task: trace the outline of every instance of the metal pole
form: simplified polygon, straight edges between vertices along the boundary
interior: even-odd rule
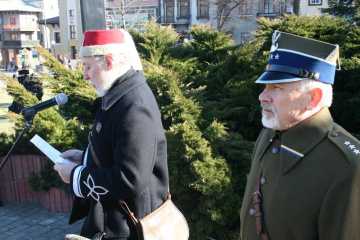
[[[15,142],[6,156],[0,166],[0,171],[10,156],[15,147],[20,139],[23,135],[30,127],[32,124],[33,117],[30,117],[30,120],[29,120],[25,123],[24,128],[19,136],[16,140]]]

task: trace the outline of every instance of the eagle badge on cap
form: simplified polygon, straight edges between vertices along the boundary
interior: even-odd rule
[[[281,31],[280,33],[277,29],[273,34],[272,39],[272,45],[270,51],[272,52],[276,51],[278,47],[278,43],[277,42],[281,34]]]

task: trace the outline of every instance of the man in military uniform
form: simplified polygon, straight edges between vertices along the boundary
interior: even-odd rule
[[[360,144],[358,140],[334,122],[329,111],[332,101],[332,86],[339,59],[339,46],[301,37],[275,30],[272,41],[272,45],[266,72],[255,82],[267,84],[259,97],[262,108],[262,121],[264,128],[260,134],[255,145],[252,164],[240,214],[240,239],[245,240],[356,240],[360,239]]]

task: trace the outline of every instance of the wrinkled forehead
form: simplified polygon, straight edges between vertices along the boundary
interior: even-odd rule
[[[295,88],[293,89],[300,87],[302,85],[302,81],[300,80],[296,81],[286,82],[278,82],[266,83],[266,85],[275,86],[279,86],[287,88]]]
[[[97,56],[93,56],[95,57],[83,57],[81,60],[83,65],[89,64],[93,64],[97,62]]]

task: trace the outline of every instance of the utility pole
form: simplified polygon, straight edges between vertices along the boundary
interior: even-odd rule
[[[127,30],[125,18],[125,12],[126,14],[125,7],[125,1],[123,0],[121,0],[121,13],[122,21],[123,29],[126,30]]]

